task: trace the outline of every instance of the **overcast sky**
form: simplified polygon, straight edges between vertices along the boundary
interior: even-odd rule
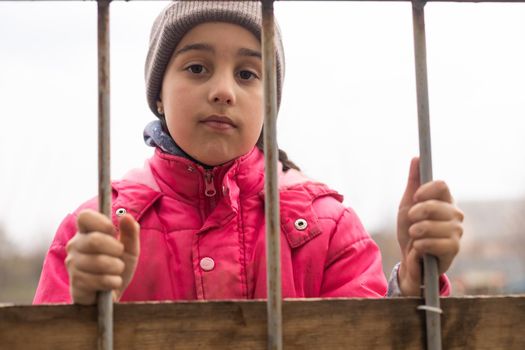
[[[276,13],[283,32],[286,56],[286,74],[282,104],[279,116],[279,143],[309,176],[327,183],[345,195],[346,204],[354,208],[370,231],[393,226],[398,201],[403,191],[410,158],[418,153],[416,104],[411,13],[410,3],[309,3],[287,2],[276,4]],[[97,193],[97,130],[96,2],[0,2],[0,220],[15,243],[25,248],[40,244],[48,245],[61,219],[84,201]],[[431,4],[426,5],[427,41],[431,121],[435,178],[446,179],[458,201],[525,197],[525,4]],[[147,106],[144,92],[143,65],[151,23],[165,2],[115,2],[111,3],[112,177],[118,178],[131,168],[140,166],[153,150],[142,144],[142,127],[154,118]]]

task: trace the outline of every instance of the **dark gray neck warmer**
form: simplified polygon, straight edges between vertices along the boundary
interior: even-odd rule
[[[193,158],[178,146],[169,133],[165,131],[160,120],[154,120],[146,125],[143,133],[144,141],[148,146],[152,147],[156,147],[160,148],[163,152],[174,155],[186,158],[202,166],[207,169],[213,168],[212,167],[202,163],[197,160]]]

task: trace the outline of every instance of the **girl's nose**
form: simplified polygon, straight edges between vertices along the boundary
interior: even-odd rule
[[[209,97],[210,102],[214,104],[229,105],[234,105],[236,101],[234,89],[235,89],[235,82],[233,77],[229,77],[225,75],[220,76],[218,75],[213,79]]]

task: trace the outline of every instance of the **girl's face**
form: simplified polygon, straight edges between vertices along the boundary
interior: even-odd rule
[[[172,137],[181,148],[192,157],[205,164],[213,166],[222,164],[247,153],[254,147],[261,132],[263,122],[262,109],[262,72],[261,45],[252,33],[240,26],[227,23],[211,22],[198,25],[188,32],[175,49],[164,76],[159,104],[164,111],[168,129]]]

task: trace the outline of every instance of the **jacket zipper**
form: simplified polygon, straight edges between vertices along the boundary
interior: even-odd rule
[[[206,170],[205,177],[205,195],[208,197],[214,197],[216,193],[216,190],[214,184],[212,171],[210,170]]]
[[[213,170],[207,169],[205,173],[205,196],[209,198],[209,206],[207,211],[208,215],[213,211],[216,205],[215,194],[216,196],[216,191],[214,183],[214,177],[212,171]]]

